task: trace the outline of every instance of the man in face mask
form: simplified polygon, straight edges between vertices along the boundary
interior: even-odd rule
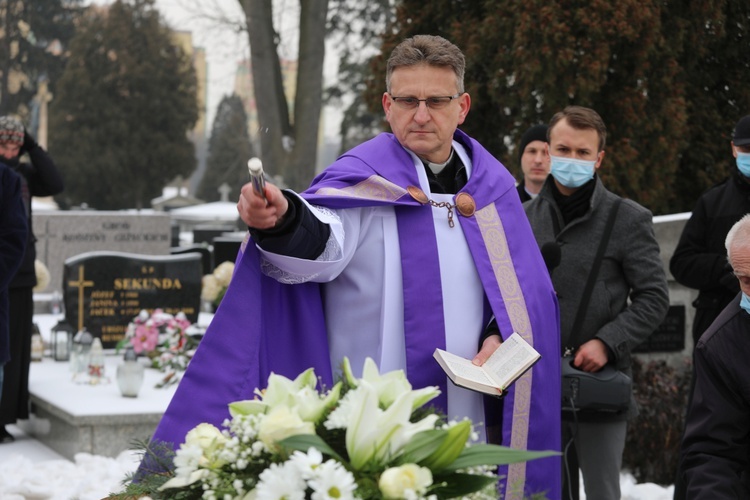
[[[10,361],[4,365],[4,381],[0,403],[0,444],[13,441],[13,437],[4,426],[29,418],[29,404],[28,381],[30,362],[33,309],[33,287],[37,284],[34,262],[36,258],[35,238],[32,232],[31,201],[34,196],[50,196],[60,193],[63,188],[63,181],[57,168],[47,153],[26,130],[21,121],[13,116],[0,116],[0,162],[4,163],[21,176],[21,192],[29,229],[24,259],[9,287],[9,299]],[[20,156],[27,154],[30,162],[21,161]]]
[[[748,462],[750,446],[750,395],[747,390],[747,382],[750,378],[750,365],[746,362],[750,354],[750,253],[750,215],[745,215],[728,232],[725,243],[729,263],[740,290],[700,338],[694,349],[693,389],[686,419],[686,427],[682,442],[679,482],[684,483],[684,490],[678,498],[700,498],[723,499],[750,498],[750,466]]]
[[[733,300],[740,288],[726,259],[724,239],[732,225],[750,211],[750,114],[740,119],[736,124],[730,145],[736,167],[727,179],[703,193],[697,202],[683,230],[680,240],[670,261],[670,270],[677,282],[687,287],[699,290],[698,298],[692,303],[696,310],[693,322],[693,345],[697,344],[698,339],[718,315]]]
[[[607,190],[596,174],[605,156],[606,128],[600,116],[592,109],[571,105],[554,116],[549,124],[548,137],[551,171],[539,195],[524,206],[539,247],[558,245],[560,252],[559,264],[550,271],[560,307],[561,345],[573,359],[574,366],[586,372],[597,372],[607,364],[631,376],[631,351],[648,337],[664,318],[669,304],[667,283],[652,225],[652,213],[637,203],[623,199]],[[578,498],[577,467],[581,468],[587,498],[620,500],[619,475],[626,434],[626,420],[638,413],[631,394],[629,408],[619,411],[563,412],[563,450],[570,443],[564,458],[565,467],[563,498]],[[598,269],[592,264],[601,246],[603,253]],[[587,292],[587,284],[590,279],[592,288]]]

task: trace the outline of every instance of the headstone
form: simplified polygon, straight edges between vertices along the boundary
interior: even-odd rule
[[[50,293],[54,291],[62,292],[63,282],[63,264],[65,260],[82,253],[100,250],[152,255],[169,255],[171,245],[170,216],[166,213],[139,213],[106,211],[38,211],[33,214],[34,231],[38,240],[36,244],[37,256],[47,267],[50,273],[50,284],[45,291]]]
[[[203,224],[193,227],[193,243],[196,244],[205,243],[210,244],[214,238],[221,236],[225,233],[234,231],[234,226],[230,224]]]
[[[661,352],[674,352],[681,353],[685,348],[685,336],[686,338],[685,323],[686,309],[684,305],[673,305],[669,307],[666,317],[656,330],[649,336],[647,340],[637,347],[634,352],[646,353]]]
[[[236,259],[243,240],[244,236],[222,236],[213,239],[213,254],[214,268],[224,262],[227,261],[234,263]]]
[[[180,255],[157,256],[100,251],[81,254],[66,260],[64,264],[64,290],[65,316],[68,323],[78,330],[84,327],[96,337],[100,337],[105,348],[113,348],[124,336],[128,325],[144,308],[150,312],[158,307],[170,314],[184,313],[191,322],[196,322],[199,315],[202,273],[201,256],[197,252]]]
[[[208,246],[200,244],[196,244],[188,246],[180,246],[172,247],[170,253],[173,255],[177,255],[189,253],[197,253],[201,255],[202,274],[210,274],[214,268],[214,259],[211,250]]]

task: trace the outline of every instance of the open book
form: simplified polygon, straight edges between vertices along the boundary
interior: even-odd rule
[[[435,350],[434,357],[449,377],[456,385],[477,391],[493,395],[499,395],[537,361],[542,356],[517,333],[515,332],[504,341],[481,367],[473,365],[471,360],[450,353],[440,349]]]

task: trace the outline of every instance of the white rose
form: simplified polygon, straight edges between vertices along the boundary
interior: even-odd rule
[[[185,445],[197,445],[202,449],[205,456],[213,452],[219,447],[224,445],[227,441],[219,429],[212,425],[207,423],[202,423],[197,426],[187,433],[185,440]]]
[[[382,474],[378,483],[379,488],[385,498],[394,499],[405,498],[407,490],[422,495],[433,482],[432,474],[429,469],[413,464],[406,464],[401,466],[386,469]]]
[[[220,290],[220,286],[216,278],[212,275],[204,275],[202,279],[202,285],[201,298],[209,302],[215,301],[218,296]]]
[[[221,286],[227,287],[231,280],[234,270],[234,264],[229,261],[225,261],[216,267],[213,272],[213,275]]]
[[[258,438],[270,449],[274,449],[276,443],[290,436],[304,434],[315,434],[315,428],[313,422],[304,422],[295,409],[294,411],[285,405],[280,405],[275,407],[261,420],[258,431]]]

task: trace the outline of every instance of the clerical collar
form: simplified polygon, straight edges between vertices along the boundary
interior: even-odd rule
[[[435,163],[423,160],[423,163],[436,175],[440,173],[452,160],[454,155],[454,151],[455,150],[451,149],[451,153],[449,157],[445,162],[441,163]]]

